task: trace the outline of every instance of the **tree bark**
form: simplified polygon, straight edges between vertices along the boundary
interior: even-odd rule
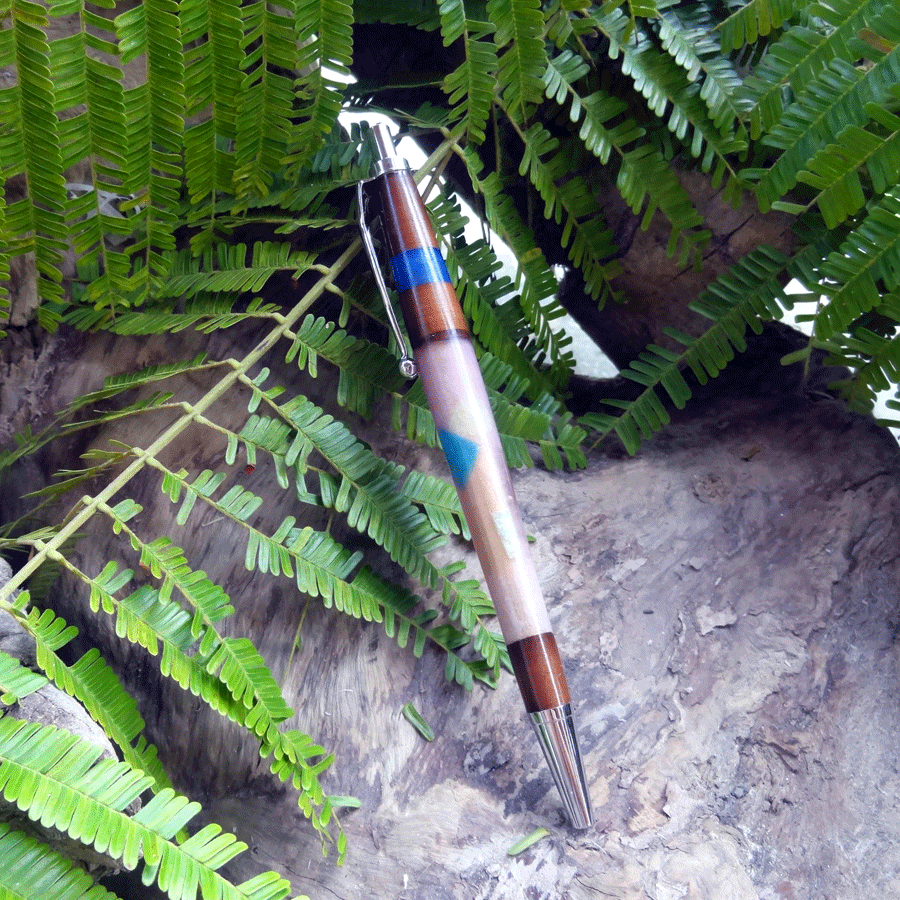
[[[895,586],[900,575],[900,475],[896,445],[887,433],[830,398],[772,391],[749,397],[744,389],[695,403],[633,459],[610,446],[579,473],[518,472],[515,480],[571,684],[596,812],[594,829],[570,831],[510,676],[494,691],[478,688],[470,695],[443,681],[441,656],[427,649],[420,661],[388,639],[380,626],[348,619],[299,594],[290,580],[252,577],[243,568],[243,538],[199,514],[179,533],[173,507],[153,479],[133,481],[126,492],[144,505],[139,527],[150,538],[169,533],[191,560],[227,588],[237,610],[230,629],[254,638],[297,712],[292,722],[336,753],[325,787],[329,793],[357,795],[362,808],[340,815],[351,845],[346,866],[336,869],[297,810],[295,796],[271,781],[252,744],[157,676],[152,662],[120,644],[95,616],[80,620],[138,697],[150,734],[177,783],[205,802],[205,816],[236,831],[252,848],[229,869],[238,880],[268,867],[279,869],[311,897],[399,896],[408,899],[544,897],[577,900],[600,896],[645,900],[690,896],[699,900],[892,896],[900,889],[894,752],[900,719],[895,700],[900,673]],[[138,344],[91,335],[47,383],[48,397],[60,397],[88,375],[133,367]],[[382,420],[353,426],[379,452],[411,466],[443,472],[440,456],[395,437]],[[94,574],[112,557],[134,565],[129,549],[96,521],[76,552],[80,567]],[[194,435],[171,447],[168,461],[195,470],[224,467],[221,448]],[[262,459],[244,484],[269,498],[262,528],[298,510],[288,496],[266,490],[275,473]],[[197,348],[184,333],[165,342],[141,339],[143,364],[157,352],[186,359]],[[147,417],[129,422],[119,436],[144,447],[162,424]],[[427,744],[399,713],[412,701],[437,733]],[[64,582],[55,599],[72,619],[86,601]],[[509,846],[542,825],[551,833],[519,856],[507,856]],[[240,420],[244,398],[234,396],[212,415]],[[284,369],[274,376],[297,392],[315,391]],[[437,553],[438,564],[462,552],[477,573],[472,553],[456,546]],[[221,356],[230,335],[212,335],[209,351]],[[114,429],[93,438],[104,448]]]

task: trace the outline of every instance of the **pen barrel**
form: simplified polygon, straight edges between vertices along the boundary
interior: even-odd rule
[[[569,691],[494,418],[468,329],[429,221],[410,172],[391,171],[378,178],[382,220],[391,256],[391,264],[417,367],[494,606],[528,713],[569,704]]]

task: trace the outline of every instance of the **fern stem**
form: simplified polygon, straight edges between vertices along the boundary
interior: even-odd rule
[[[483,615],[473,607],[472,598],[462,590],[460,584],[452,580],[447,572],[430,561],[425,551],[416,546],[418,565],[407,563],[405,568],[440,593],[443,605],[449,610],[451,621],[459,622],[472,634],[477,627],[489,632]],[[267,405],[280,420],[295,428],[291,419],[268,392],[262,390],[257,382],[242,374],[240,378],[241,383],[252,391],[258,400]],[[217,426],[221,433],[232,434],[241,441],[276,458],[284,459],[286,453],[254,441],[251,436],[245,433],[237,434]],[[353,477],[332,462],[334,469],[361,494],[367,493],[368,487],[363,480]],[[479,599],[484,601],[489,616],[495,613],[487,595],[479,594]],[[306,463],[306,471],[325,473],[326,469]],[[335,510],[331,507],[325,533],[330,533],[332,520]],[[154,462],[155,467],[162,471],[162,467]],[[203,497],[207,503],[212,503],[211,499]],[[374,538],[384,547],[384,542]],[[447,650],[442,643],[438,645]]]
[[[186,414],[171,425],[145,450],[132,449],[137,458],[93,497],[86,496],[81,499],[81,507],[46,545],[45,549],[33,556],[0,591],[0,599],[5,599],[33,574],[51,551],[58,551],[62,545],[89,521],[101,503],[107,502],[144,468],[145,464],[168,445],[196,420],[197,416],[206,410],[229,391],[244,373],[267,355],[283,336],[285,330],[298,321],[315,301],[319,299],[359,252],[362,246],[361,238],[357,238],[351,243],[325,276],[318,281],[283,319],[282,323],[269,334],[239,362],[234,361],[234,367],[196,403],[191,414]]]

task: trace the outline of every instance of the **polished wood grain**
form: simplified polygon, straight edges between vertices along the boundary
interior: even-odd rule
[[[431,341],[444,339],[455,336],[460,336],[469,339],[469,333],[466,321],[452,286],[445,282],[435,282],[428,284],[418,285],[401,292],[399,298],[411,345],[414,350]]]
[[[527,712],[531,713],[564,705],[571,701],[561,659],[555,638],[552,631],[523,638],[508,645],[509,654]]]

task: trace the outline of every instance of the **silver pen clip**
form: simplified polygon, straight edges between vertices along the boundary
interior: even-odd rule
[[[367,197],[365,190],[365,182],[360,181],[357,186],[359,214],[359,224],[363,242],[376,283],[380,295],[382,299],[391,329],[402,354],[399,364],[400,371],[406,378],[414,378],[417,374],[417,368],[395,314],[374,245],[371,233],[366,219]]]

